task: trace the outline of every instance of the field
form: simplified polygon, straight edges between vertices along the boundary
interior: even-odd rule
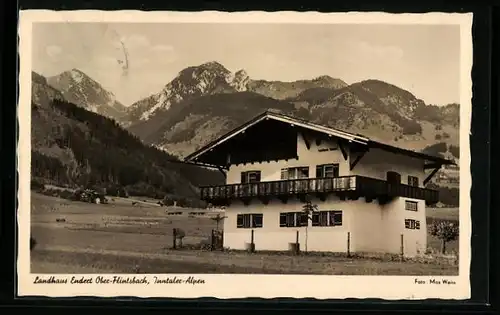
[[[271,253],[214,252],[197,250],[170,250],[173,242],[172,228],[182,228],[186,233],[184,244],[209,243],[211,231],[217,223],[209,217],[216,213],[202,216],[188,215],[193,209],[168,208],[156,205],[154,200],[140,200],[116,198],[110,200],[110,204],[93,204],[71,201],[43,195],[33,192],[31,199],[31,234],[38,242],[31,254],[31,272],[36,273],[253,273],[367,275],[457,275],[458,267],[450,264],[409,261],[401,262],[378,258],[368,258],[320,255],[296,256]],[[441,216],[451,219],[458,216],[458,211],[451,209],[432,209],[433,218]],[[439,250],[439,241],[429,238],[429,244]],[[456,248],[457,244],[449,244],[448,249]],[[169,212],[181,212],[181,214],[169,215]]]

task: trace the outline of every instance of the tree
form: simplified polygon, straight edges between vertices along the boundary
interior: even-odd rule
[[[430,234],[438,238],[442,241],[441,252],[444,255],[446,251],[446,244],[451,241],[453,241],[457,239],[459,235],[459,229],[458,224],[450,222],[444,221],[433,222],[430,228]]]
[[[309,195],[306,195],[305,202],[302,208],[302,215],[306,216],[306,230],[305,228],[306,236],[305,247],[305,251],[307,254],[308,242],[308,229],[309,221],[312,221],[312,216],[314,212],[318,210],[318,206],[315,204],[313,204]]]
[[[226,216],[222,216],[219,212],[216,216],[211,218],[212,220],[216,221],[216,230],[219,231],[219,223],[224,220],[224,219],[228,217]]]

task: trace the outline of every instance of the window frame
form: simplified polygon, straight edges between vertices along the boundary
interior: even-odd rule
[[[408,211],[418,212],[418,202],[409,200],[405,200],[405,210]],[[409,205],[412,205],[410,208]],[[414,205],[414,209],[412,208]]]
[[[407,184],[410,186],[415,187],[419,187],[420,183],[419,182],[419,178],[416,176],[408,175],[407,178]]]
[[[309,178],[310,167],[308,166],[297,166],[299,167],[294,167],[282,168],[281,170],[281,174],[280,176],[281,180],[290,180],[305,179],[309,179],[310,177]],[[300,177],[300,176],[303,171],[308,175],[305,177]],[[291,177],[291,173],[293,173],[292,175]]]
[[[312,226],[315,227],[332,227],[343,226],[343,211],[341,210],[321,210],[323,211],[318,211],[313,213],[312,216]],[[340,220],[335,220],[335,217],[340,215]]]
[[[414,230],[420,230],[420,220],[410,219],[405,219],[405,229]]]
[[[237,218],[236,227],[239,229],[245,229],[262,228],[263,226],[263,213],[244,213],[242,214],[237,214]],[[260,217],[261,219],[260,225],[255,223],[255,217]]]
[[[339,163],[327,163],[329,164],[324,164],[316,165],[316,178],[335,178],[340,176],[340,175],[339,171],[340,167]],[[326,176],[326,168],[328,167],[332,167],[332,176]],[[321,174],[318,173],[319,169]]]
[[[279,226],[281,227],[290,228],[297,228],[302,227],[309,226],[309,218],[307,218],[307,216],[304,212],[290,211],[288,212],[280,212]]]

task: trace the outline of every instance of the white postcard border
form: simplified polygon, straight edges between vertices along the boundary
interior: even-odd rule
[[[398,14],[378,12],[365,13],[353,12],[344,13],[292,12],[238,12],[232,13],[211,11],[195,12],[95,11],[91,10],[71,11],[28,10],[20,12],[19,39],[20,62],[18,115],[19,119],[19,151],[18,158],[19,186],[18,197],[19,207],[17,215],[18,223],[18,295],[23,296],[70,297],[77,296],[114,297],[120,296],[194,298],[200,297],[237,298],[255,297],[270,298],[280,297],[330,299],[359,298],[378,298],[390,300],[439,298],[444,299],[470,299],[470,274],[471,247],[470,190],[471,186],[469,137],[470,131],[472,87],[471,75],[472,63],[472,13],[460,14],[454,13]],[[204,283],[177,285],[153,284],[153,275],[127,275],[140,278],[145,277],[150,281],[150,285],[112,284],[61,284],[33,284],[37,274],[30,274],[30,252],[29,248],[30,214],[31,103],[31,40],[32,24],[38,22],[115,22],[138,23],[260,23],[371,24],[453,24],[461,26],[460,125],[460,199],[459,276],[418,277],[410,276],[326,276],[320,275],[215,275],[211,274],[169,275],[186,279],[191,276],[197,279],[203,279]],[[420,285],[415,283],[417,278],[428,281],[433,278],[450,280],[457,283],[452,285]],[[96,278],[101,275],[70,275],[60,274],[55,277],[69,279],[83,276]],[[107,278],[113,275],[102,275]]]

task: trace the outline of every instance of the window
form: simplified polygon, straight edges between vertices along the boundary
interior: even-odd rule
[[[414,201],[405,201],[405,210],[414,211],[418,211],[418,203]]]
[[[408,176],[408,184],[409,186],[413,186],[418,187],[419,185],[419,178],[415,176]]]
[[[308,219],[306,214],[301,212],[287,212],[285,213],[280,213],[280,227],[296,227],[307,226],[308,224]]]
[[[309,167],[297,167],[293,168],[287,168],[281,169],[281,180],[298,179],[309,178]]]
[[[263,227],[263,214],[238,214],[237,217],[237,228],[259,228]]]
[[[312,226],[342,226],[342,211],[321,211],[317,212],[314,212],[312,216]]]
[[[316,168],[316,178],[327,178],[338,177],[339,175],[339,164],[326,164],[322,165],[318,165]]]
[[[261,172],[259,171],[248,171],[244,172],[241,172],[241,184],[250,183],[260,182],[261,178]]]
[[[395,183],[400,184],[401,182],[401,175],[398,173],[393,171],[389,171],[388,173],[387,171],[387,181],[394,184]]]
[[[420,221],[411,219],[405,219],[405,228],[408,229],[415,229],[419,230],[420,228]]]

